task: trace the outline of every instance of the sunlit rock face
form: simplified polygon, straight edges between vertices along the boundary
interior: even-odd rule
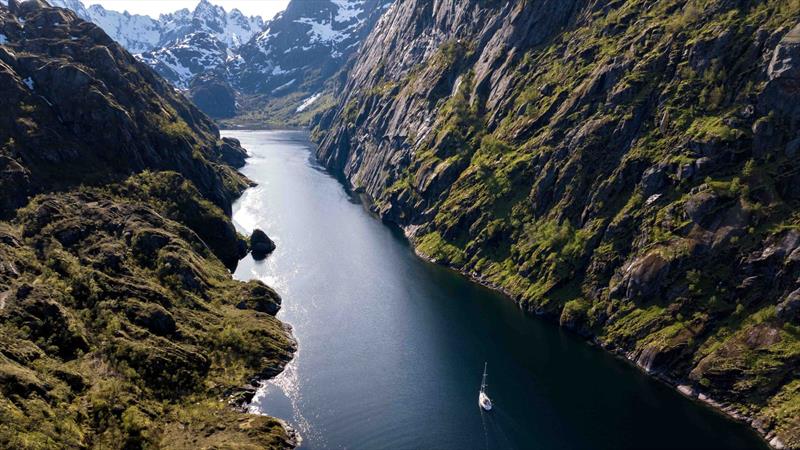
[[[197,447],[293,449],[297,443],[278,421],[265,417],[245,417],[228,404],[246,402],[252,378],[268,378],[280,373],[296,346],[275,316],[281,299],[262,282],[239,283],[229,273],[248,249],[230,219],[233,201],[250,183],[231,166],[241,167],[246,153],[236,139],[222,138],[213,122],[153,71],[111,39],[101,28],[67,9],[51,7],[42,0],[10,3],[0,7],[0,165],[0,403],[0,448],[132,448]],[[218,346],[220,326],[213,324],[234,323],[243,333],[248,354]],[[113,401],[114,408],[100,406],[85,414],[85,405],[98,405],[108,386],[126,395]],[[183,405],[203,410],[203,415],[177,424],[173,414],[193,416]],[[125,424],[146,410],[147,419],[132,428]],[[210,427],[215,430],[199,440],[194,430]],[[240,368],[229,375],[217,376],[232,366]]]
[[[787,1],[752,4],[713,0],[698,8],[682,0],[606,2],[582,0],[401,0],[387,10],[361,46],[327,109],[315,115],[313,135],[319,142],[317,157],[355,192],[364,192],[381,219],[401,226],[421,254],[513,295],[523,308],[551,318],[691,393],[738,418],[746,417],[775,447],[800,448],[796,409],[799,394],[796,373],[800,352],[796,333],[800,266],[799,167],[800,137],[800,5]]]

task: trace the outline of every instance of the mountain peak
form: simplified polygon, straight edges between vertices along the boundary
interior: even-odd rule
[[[195,8],[194,13],[196,15],[208,11],[214,13],[220,14],[221,15],[225,15],[225,10],[223,7],[219,6],[213,4],[207,0],[201,0]]]
[[[208,32],[229,48],[238,47],[263,29],[264,21],[260,16],[246,17],[238,9],[227,13],[223,7],[216,5],[207,0],[201,0],[193,10],[183,9],[167,14],[161,14],[156,20],[150,16],[107,10],[102,6],[95,4],[87,9],[81,0],[50,0],[52,5],[73,10],[81,18],[99,25],[116,41],[132,52],[139,54],[164,48],[182,39],[190,33],[201,31]]]

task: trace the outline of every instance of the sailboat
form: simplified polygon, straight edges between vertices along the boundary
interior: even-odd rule
[[[487,363],[485,363],[483,376],[481,386],[479,393],[479,402],[478,400],[479,406],[484,410],[489,412],[492,408],[492,403],[490,399],[486,393],[486,389],[487,383],[486,385],[487,371]]]

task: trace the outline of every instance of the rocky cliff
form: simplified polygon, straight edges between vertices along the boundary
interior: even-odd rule
[[[295,345],[285,327],[274,317],[281,304],[277,294],[262,283],[233,281],[228,269],[247,251],[247,242],[237,234],[229,218],[232,201],[249,182],[230,166],[241,165],[246,153],[235,140],[221,139],[215,125],[150,69],[113,42],[102,30],[65,9],[51,8],[43,1],[13,2],[0,10],[0,181],[0,448],[195,448],[199,447],[283,448],[293,445],[293,439],[276,419],[241,414],[228,405],[249,395],[240,388],[254,377],[275,375],[291,357]]]
[[[318,157],[357,191],[367,194],[381,217],[402,227],[421,254],[511,295],[526,309],[553,319],[680,388],[686,394],[703,400],[750,424],[775,447],[800,448],[800,198],[798,194],[800,135],[800,5],[793,1],[651,0],[531,0],[512,2],[488,0],[400,0],[387,11],[363,45],[333,107],[315,118]]]

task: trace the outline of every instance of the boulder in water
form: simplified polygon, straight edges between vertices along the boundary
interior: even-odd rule
[[[274,251],[276,247],[275,243],[268,237],[266,233],[259,229],[255,229],[251,235],[250,242],[251,251],[254,259],[259,260],[266,258],[266,256]]]

